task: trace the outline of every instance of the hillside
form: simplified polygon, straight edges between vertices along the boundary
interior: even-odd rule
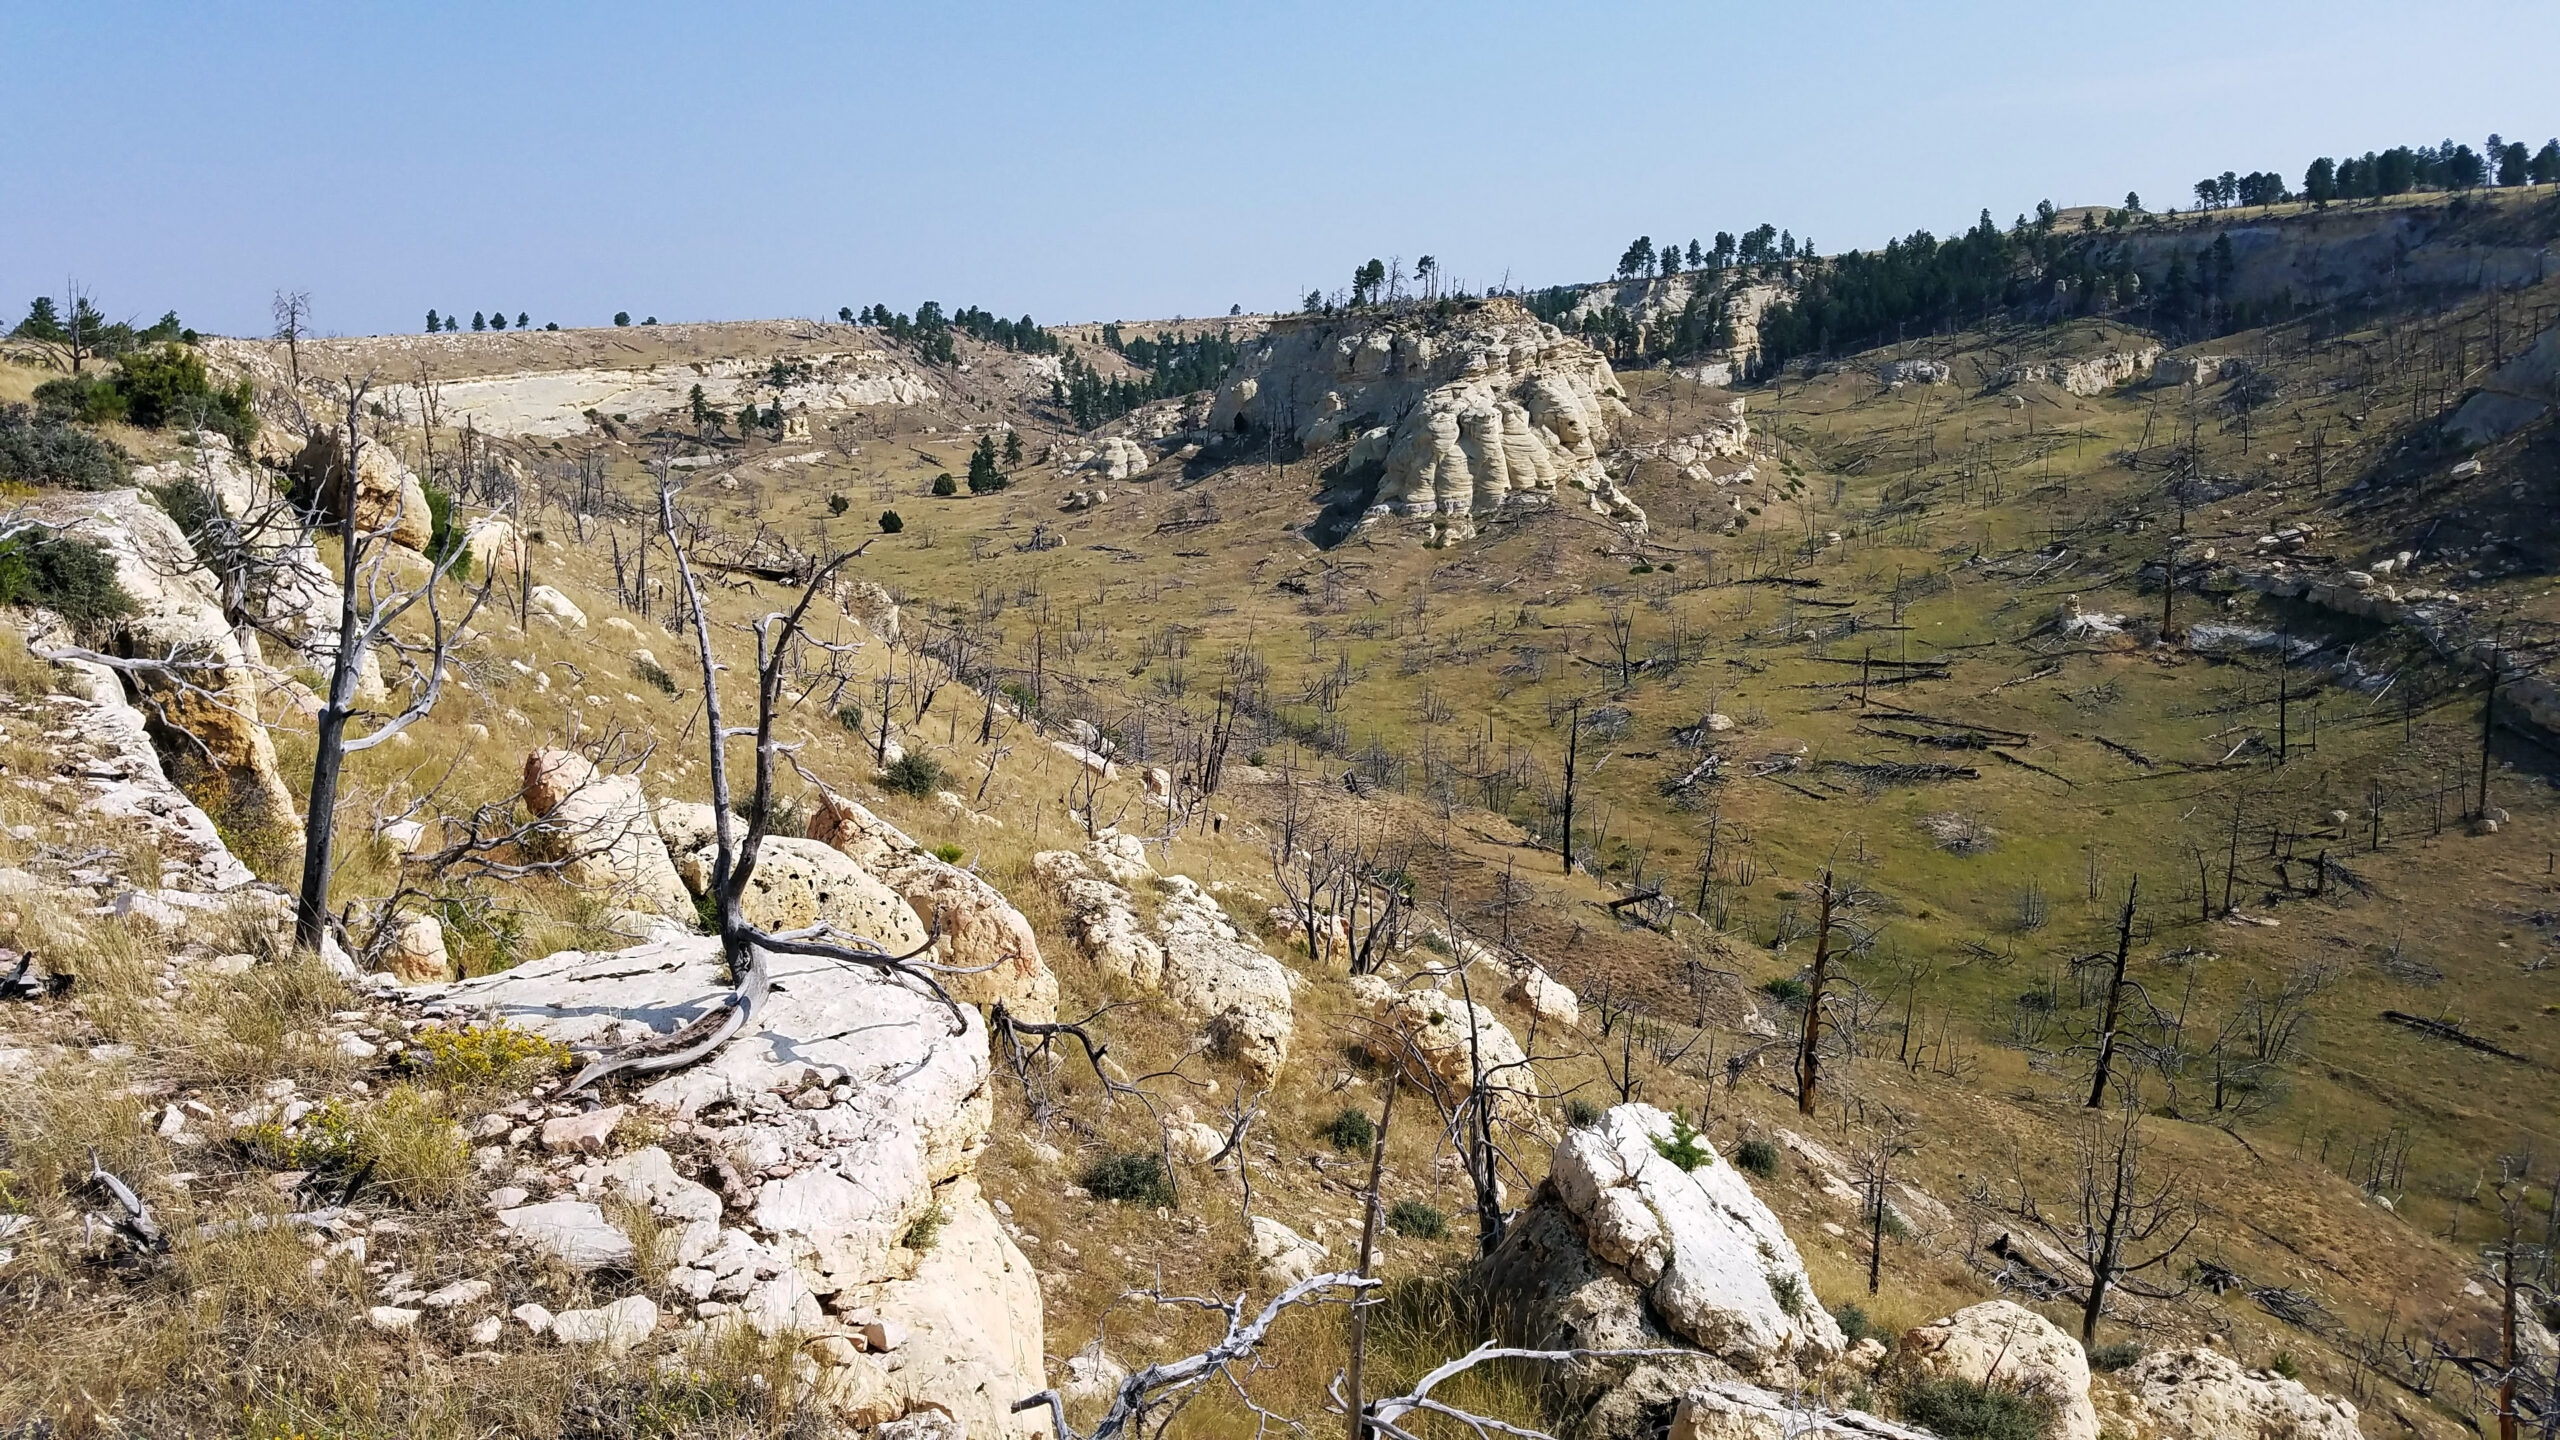
[[[1443,1399],[1555,1434],[1963,1433],[1929,1407],[1955,1381],[2063,1436],[2451,1434],[2494,1425],[2508,1273],[2548,1288],[2559,1231],[2560,908],[2552,900],[2555,596],[2560,198],[2531,186],[2476,200],[2257,212],[2015,238],[1998,303],[1801,348],[1839,261],[1297,315],[1067,327],[1049,352],[954,335],[948,364],[877,325],[772,322],[201,345],[216,384],[246,378],[253,438],[99,418],[134,469],[14,485],[19,517],[97,545],[134,606],[71,614],[73,562],[25,560],[0,671],[0,945],[27,958],[0,1014],[0,1290],[16,1307],[0,1412],[68,1434],[1040,1434],[1013,1403],[1048,1385],[1089,1425],[1127,1376],[1218,1341],[1228,1316],[1133,1295],[1271,1295],[1361,1263],[1365,1204],[1393,1211],[1366,1368],[1373,1399],[1490,1336],[1680,1355],[1470,1371]],[[296,948],[294,902],[337,632],[348,411],[370,447],[354,478],[362,595],[433,589],[370,649],[376,710],[438,690],[432,710],[346,763],[325,954]],[[1179,1434],[1261,1434],[1274,1411],[1316,1425],[1351,1345],[1340,1308],[1293,1308],[1262,1357],[1159,1419]],[[702,650],[719,669],[733,798],[752,811],[758,672],[805,592],[807,642],[772,669],[770,844],[724,955]],[[638,1039],[717,1020],[751,953],[772,980],[725,1049],[571,1094],[569,1072]],[[2118,1162],[2137,1166],[2146,1258],[2090,1313],[2090,1224]],[[2532,1423],[2551,1415],[2560,1313],[2512,1307]],[[1665,346],[1716,285],[1729,338]],[[0,397],[51,377],[18,352]]]

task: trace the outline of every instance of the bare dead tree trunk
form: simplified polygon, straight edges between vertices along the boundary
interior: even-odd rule
[[[2139,876],[2130,881],[2120,918],[2118,939],[2099,1033],[2094,1078],[2086,1108],[2097,1109],[2103,1105],[2115,1050],[2135,915]]]
[[[1372,1164],[1365,1202],[1357,1274],[1363,1279],[1371,1278],[1381,1216],[1381,1190],[1383,1170],[1398,1087],[1398,1070],[1389,1067],[1386,1099],[1373,1143]],[[1365,1296],[1354,1296],[1350,1318],[1350,1350],[1346,1382],[1349,1440],[1366,1440],[1368,1427],[1363,1388],[1368,1305]]]
[[[1811,1116],[1815,1111],[1819,1082],[1819,1050],[1822,1011],[1828,979],[1831,938],[1836,901],[1832,870],[1826,868],[1819,883],[1819,918],[1816,950],[1811,971],[1797,1067],[1797,1098],[1800,1114]]]
[[[1573,840],[1573,819],[1578,758],[1579,716],[1582,702],[1576,698],[1570,708],[1567,750],[1562,792],[1562,831],[1560,847],[1563,873],[1570,875],[1574,867],[1572,852]]]

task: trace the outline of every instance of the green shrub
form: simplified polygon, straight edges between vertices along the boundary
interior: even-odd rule
[[[1365,1110],[1355,1107],[1346,1107],[1318,1130],[1318,1134],[1339,1151],[1352,1152],[1366,1151],[1375,1143],[1375,1124]]]
[[[2047,1399],[1955,1377],[1922,1379],[1904,1387],[1897,1398],[1902,1419],[1951,1440],[2046,1440],[2054,1417],[2054,1407]]]
[[[1764,1179],[1773,1179],[1778,1175],[1780,1158],[1778,1150],[1774,1143],[1762,1137],[1752,1137],[1743,1140],[1737,1148],[1733,1162],[1746,1172]]]
[[[847,730],[859,734],[862,728],[864,712],[860,702],[849,702],[838,707],[834,712],[835,718],[840,725]]]
[[[840,493],[831,493],[827,501],[828,513],[832,516],[840,516],[846,513],[850,506],[850,501],[846,496]]]
[[[71,424],[59,415],[36,411],[24,405],[0,405],[0,481],[52,485],[91,491],[111,489],[127,483],[130,463],[121,448]]]
[[[2279,1352],[2270,1363],[2269,1368],[2278,1375],[2289,1380],[2298,1380],[2300,1376],[2299,1366],[2289,1352]]]
[[[1853,1303],[1845,1302],[1831,1311],[1848,1344],[1853,1346],[1868,1334],[1870,1329],[1870,1319],[1863,1308]]]
[[[524,1083],[574,1068],[574,1057],[568,1048],[538,1033],[502,1022],[460,1030],[441,1029],[421,1031],[404,1057],[413,1073],[433,1085],[460,1090],[484,1090]]]
[[[1791,977],[1766,981],[1759,987],[1764,995],[1782,1005],[1794,1006],[1804,1004],[1810,995],[1809,988],[1804,982]]]
[[[909,1250],[924,1251],[932,1250],[938,1241],[939,1233],[950,1217],[948,1211],[937,1201],[913,1222],[902,1235],[901,1245]]]
[[[930,853],[947,864],[958,865],[965,857],[965,849],[957,844],[945,843],[931,847]]]
[[[137,604],[116,579],[114,562],[93,542],[35,530],[0,542],[0,605],[43,606],[77,626],[90,627],[103,620],[134,614]]]
[[[1782,1273],[1771,1277],[1769,1284],[1771,1295],[1783,1313],[1793,1317],[1801,1317],[1807,1301],[1807,1293],[1803,1282],[1794,1274]]]
[[[468,579],[471,569],[471,558],[467,552],[461,553],[465,538],[464,530],[454,524],[452,496],[422,479],[421,487],[430,515],[431,534],[427,555],[431,562],[443,566],[450,557],[452,562],[448,574],[457,579]]]
[[[946,472],[937,475],[932,483],[931,492],[935,497],[948,497],[957,495],[957,485],[953,477]]]
[[[98,374],[91,373],[48,380],[36,387],[32,394],[41,415],[60,423],[79,422],[93,424],[125,421],[130,411],[126,397],[110,380]]]
[[[1700,1133],[1685,1114],[1681,1113],[1674,1116],[1673,1133],[1670,1137],[1655,1136],[1651,1142],[1657,1153],[1674,1164],[1684,1172],[1691,1172],[1713,1161],[1712,1153],[1699,1143]]]
[[[645,659],[634,659],[634,672],[637,677],[667,695],[672,696],[678,693],[678,684],[669,672],[653,661]]]
[[[1448,1233],[1447,1216],[1439,1208],[1423,1201],[1412,1199],[1401,1199],[1391,1207],[1386,1217],[1387,1225],[1394,1233],[1411,1238],[1430,1240],[1445,1239]]]
[[[940,765],[925,755],[908,753],[885,768],[881,784],[891,792],[918,798],[928,796],[944,786],[945,773]]]
[[[2095,1347],[2088,1352],[2088,1363],[2093,1370],[2103,1373],[2111,1373],[2128,1368],[2142,1357],[2143,1349],[2137,1342],[2119,1341]]]
[[[904,524],[902,517],[894,509],[882,511],[879,523],[881,532],[885,534],[897,534],[903,532]]]
[[[1564,1104],[1564,1116],[1570,1128],[1586,1128],[1599,1123],[1605,1112],[1598,1104],[1580,1097],[1569,1097]]]
[[[123,397],[131,423],[150,428],[198,425],[224,433],[244,449],[255,434],[256,422],[250,386],[245,379],[230,388],[213,384],[202,356],[192,348],[174,342],[137,350],[123,358],[113,384]]]
[[[1126,1151],[1107,1156],[1089,1167],[1080,1178],[1084,1188],[1098,1198],[1127,1202],[1152,1207],[1169,1206],[1175,1202],[1175,1192],[1160,1156],[1150,1151]]]
[[[1014,704],[1018,711],[1026,716],[1035,714],[1039,708],[1036,693],[1027,682],[1009,680],[999,683],[998,692]]]

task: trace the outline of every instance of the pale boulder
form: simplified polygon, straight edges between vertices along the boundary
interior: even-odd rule
[[[1503,1093],[1500,1108],[1525,1120],[1535,1113],[1529,1093],[1537,1087],[1519,1043],[1489,1008],[1436,990],[1416,989],[1394,992],[1376,1012],[1377,1026],[1362,1032],[1361,1047],[1379,1062],[1400,1065],[1410,1078],[1454,1102],[1472,1093],[1475,1068],[1480,1061],[1492,1089]]]
[[[584,756],[557,747],[529,752],[524,765],[523,796],[530,810],[546,822],[544,828],[572,851],[573,858],[564,875],[571,883],[624,895],[655,914],[690,923],[698,918],[691,896],[661,840],[646,797],[636,777],[603,775]]]
[[[472,521],[465,533],[464,547],[470,557],[472,575],[481,578],[514,575],[523,561],[525,550],[521,534],[510,518],[491,513]]]
[[[1250,1247],[1257,1271],[1265,1286],[1273,1290],[1280,1290],[1321,1273],[1325,1262],[1325,1251],[1322,1245],[1301,1236],[1281,1222],[1262,1215],[1253,1215],[1250,1221]]]
[[[2090,1375],[2085,1354],[2076,1340],[2039,1315],[2005,1299],[1979,1303],[1904,1334],[1900,1353],[1918,1374],[1999,1386],[2047,1400],[2055,1408],[2051,1440],[2097,1440],[2101,1429],[2090,1395]]]
[[[356,464],[353,516],[362,531],[387,530],[392,542],[423,554],[432,542],[433,519],[421,481],[386,444],[374,439],[362,445]],[[294,473],[333,525],[349,515],[343,434],[325,426],[311,435],[291,465]]]
[[[889,955],[907,954],[925,947],[928,931],[911,906],[883,882],[846,855],[818,841],[794,837],[768,836],[760,844],[756,863],[740,902],[747,922],[769,932],[800,930],[824,922],[838,938],[868,941]],[[708,890],[715,849],[705,846],[688,850],[677,862],[681,880],[698,894]]]
[[[581,1271],[629,1264],[634,1254],[633,1243],[625,1233],[606,1220],[598,1206],[584,1201],[552,1201],[499,1211],[498,1221],[518,1238],[573,1269]]]
[[[1900,1425],[1869,1413],[1807,1401],[1737,1381],[1705,1379],[1679,1397],[1666,1440],[1853,1440],[1862,1436],[1880,1440],[1939,1440],[1934,1433]]]
[[[528,612],[531,619],[551,624],[565,630],[585,630],[588,626],[588,619],[584,612],[562,592],[548,585],[537,585],[531,588],[528,598]]]
[[[2246,1371],[2228,1355],[2207,1348],[2150,1353],[2116,1378],[2132,1394],[2150,1440],[2168,1440],[2172,1437],[2210,1437],[2214,1440],[2360,1440],[2357,1407],[2342,1399],[2315,1394],[2299,1383],[2266,1371]]]
[[[1044,1022],[1055,1018],[1059,991],[1028,919],[989,882],[926,851],[911,838],[848,797],[820,791],[811,811],[810,838],[838,850],[876,877],[935,928],[934,960],[973,973],[944,975],[944,987],[962,1003],[1005,1004],[1020,1018]]]
[[[646,1296],[633,1295],[594,1309],[565,1311],[553,1316],[548,1332],[562,1343],[597,1346],[609,1355],[620,1356],[648,1338],[660,1318],[657,1304]]]
[[[456,978],[458,973],[449,957],[440,920],[430,915],[411,913],[395,917],[391,923],[393,931],[388,948],[383,952],[383,969],[405,984],[438,983]]]

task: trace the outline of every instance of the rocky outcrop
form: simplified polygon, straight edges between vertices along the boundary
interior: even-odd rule
[[[47,699],[59,712],[66,732],[57,738],[76,763],[67,773],[76,775],[89,791],[85,806],[94,813],[144,826],[159,845],[162,875],[130,877],[150,889],[174,884],[197,893],[226,893],[250,885],[255,877],[229,850],[209,816],[169,780],[149,736],[144,715],[127,701],[115,673],[93,662],[62,662],[62,692]]]
[[[2560,406],[2560,325],[2545,330],[2525,353],[2494,372],[2455,412],[2446,424],[2447,435],[2466,448],[2491,444],[2538,421]]]
[[[223,563],[202,570],[206,590],[235,625],[242,651],[252,664],[285,658],[265,655],[262,639],[281,638],[292,646],[292,655],[325,677],[334,668],[343,597],[333,573],[322,563],[301,511],[279,492],[266,470],[241,460],[226,436],[202,430],[187,437],[190,448],[179,458],[135,471],[136,483],[163,497],[162,509],[190,516],[185,523]],[[370,702],[388,698],[377,657],[369,651],[358,656],[356,697]]]
[[[947,990],[964,1003],[1004,1004],[1019,1018],[1044,1022],[1056,1018],[1057,982],[1043,958],[1030,923],[992,884],[924,850],[912,839],[848,797],[821,792],[812,807],[810,838],[838,850],[884,883],[935,929],[933,959],[963,972],[940,977]]]
[[[523,795],[529,810],[546,822],[546,834],[572,856],[563,877],[573,884],[608,891],[658,915],[690,923],[698,918],[691,896],[662,842],[638,778],[600,774],[586,757],[555,747],[528,753],[523,770]]]
[[[1286,1062],[1294,1026],[1291,976],[1285,966],[1244,938],[1212,897],[1187,875],[1156,876],[1137,837],[1107,834],[1082,855],[1067,851],[1042,852],[1033,858],[1033,876],[1071,913],[1080,950],[1097,966],[1139,988],[1161,991],[1176,1008],[1202,1025],[1214,1048],[1266,1079],[1276,1075]],[[1140,922],[1130,885],[1146,887],[1156,900],[1153,926]]]
[[[1911,384],[1937,385],[1946,383],[1953,378],[1953,368],[1950,363],[1940,360],[1921,358],[1886,362],[1878,368],[1878,379],[1886,385]]]
[[[2170,1440],[2174,1437],[2208,1437],[2212,1440],[2358,1440],[2361,1434],[2356,1406],[2342,1399],[2316,1395],[2297,1382],[2266,1371],[2246,1371],[2231,1357],[2208,1348],[2152,1353],[2116,1378],[2133,1396],[2147,1440]]]
[[[369,439],[360,449],[356,465],[353,514],[356,525],[365,533],[386,530],[392,542],[423,554],[432,542],[433,520],[421,481],[383,441]],[[350,514],[343,434],[325,427],[311,434],[290,467],[308,496],[316,501],[318,510],[334,524],[343,522]]]
[[[170,662],[181,669],[128,671],[150,731],[174,778],[224,824],[300,845],[300,822],[293,799],[281,777],[272,743],[259,718],[260,685],[254,658],[247,654],[186,538],[169,516],[131,489],[67,499],[44,513],[66,533],[98,544],[114,562],[117,580],[136,602],[136,613],[115,621],[101,650],[124,657]]]
[[[1486,1269],[1486,1284],[1522,1343],[1548,1348],[1696,1348],[1698,1357],[1646,1361],[1621,1378],[1597,1367],[1575,1372],[1571,1383],[1595,1398],[1585,1434],[1630,1437],[1646,1429],[1645,1414],[1669,1406],[1700,1381],[1741,1379],[1784,1389],[1808,1380],[1842,1357],[1845,1339],[1813,1291],[1799,1256],[1777,1219],[1703,1137],[1692,1137],[1696,1163],[1686,1170],[1664,1150],[1679,1150],[1673,1117],[1649,1105],[1631,1104],[1611,1108],[1597,1124],[1574,1130],[1557,1146],[1550,1175],[1529,1207],[1518,1213]]]
[[[1606,358],[1508,301],[1490,301],[1445,322],[1418,316],[1360,316],[1278,322],[1223,380],[1207,419],[1213,432],[1284,431],[1310,448],[1357,440],[1338,475],[1329,509],[1425,518],[1435,541],[1474,535],[1477,520],[1512,504],[1553,502],[1562,490],[1578,491],[1594,511],[1640,526],[1643,513],[1620,492],[1598,459],[1613,424],[1628,413]]]
[[[464,547],[470,557],[471,573],[475,578],[513,574],[524,558],[525,551],[523,537],[511,519],[503,515],[491,514],[472,520],[465,533]]]
[[[844,614],[882,640],[895,644],[901,637],[900,610],[895,598],[883,587],[875,582],[865,580],[840,583],[832,592]]]
[[[879,877],[841,851],[814,839],[768,835],[759,843],[756,866],[740,899],[743,916],[750,924],[770,932],[801,930],[823,922],[840,938],[866,942],[893,956],[923,949],[929,934],[915,909]],[[695,896],[709,893],[716,846],[706,833],[703,842],[675,856],[675,868],[682,882]],[[743,838],[743,824],[736,827],[735,838]]]
[[[2053,1406],[2054,1417],[2048,1440],[2098,1440],[2100,1425],[2090,1397],[2090,1376],[2086,1355],[2076,1340],[2036,1313],[2003,1299],[1971,1306],[1903,1335],[1899,1355],[1916,1375],[1962,1379],[1979,1385],[1998,1386],[2043,1399]]]
[[[812,1392],[844,1422],[868,1428],[910,1414],[942,1411],[979,1436],[1029,1434],[1037,1427],[1008,1413],[1012,1401],[1044,1387],[1041,1306],[1036,1277],[978,1189],[972,1171],[993,1119],[986,1031],[973,1010],[953,1012],[913,985],[813,958],[772,955],[773,988],[751,1027],[703,1062],[642,1087],[634,1099],[666,1120],[687,1120],[693,1142],[736,1178],[728,1205],[704,1180],[679,1174],[664,1152],[640,1150],[585,1171],[580,1200],[620,1198],[650,1205],[672,1233],[668,1287],[712,1323],[799,1334],[819,1366]],[[616,953],[566,952],[427,994],[429,1015],[457,1022],[493,1014],[578,1048],[599,1050],[687,1024],[726,991],[717,940],[687,936]],[[917,1222],[938,1206],[944,1217],[928,1249],[908,1244]]]
[[[1836,1437],[1879,1437],[1883,1440],[1939,1440],[1933,1433],[1896,1424],[1863,1411],[1801,1403],[1777,1392],[1734,1381],[1704,1381],[1681,1394],[1668,1431],[1668,1440],[1832,1440]]]
[[[2249,372],[2252,367],[2239,356],[2197,354],[2193,355],[2162,355],[2151,372],[2150,380],[2156,385],[2202,386],[2236,378]]]
[[[1125,481],[1149,468],[1154,458],[1138,441],[1122,436],[1109,436],[1102,438],[1091,451],[1079,453],[1074,459],[1074,469],[1095,474],[1109,482]]]
[[[1434,990],[1418,989],[1392,992],[1375,1010],[1376,1027],[1362,1031],[1360,1045],[1364,1052],[1381,1064],[1400,1065],[1412,1080],[1452,1106],[1473,1093],[1477,1065],[1481,1065],[1488,1091],[1499,1095],[1498,1108],[1515,1122],[1534,1122],[1535,1077],[1528,1071],[1525,1054],[1515,1037],[1486,1006]]]
[[[2000,387],[2032,382],[2048,383],[2076,396],[2092,397],[2116,387],[2150,375],[2164,348],[2155,343],[2128,350],[2107,352],[2083,358],[2021,362],[2002,369],[1996,382]]]

